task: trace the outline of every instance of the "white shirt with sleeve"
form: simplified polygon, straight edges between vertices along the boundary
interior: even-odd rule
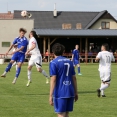
[[[103,52],[99,52],[97,56],[97,58],[101,59],[100,60],[99,65],[99,71],[102,72],[106,72],[104,71],[111,72],[111,62],[116,60],[115,59],[113,55],[113,54],[107,51],[101,51]]]
[[[29,41],[29,50],[31,48],[34,43],[36,46],[31,52],[30,50],[31,58],[29,59],[34,59],[40,56],[41,56],[40,51],[36,40],[33,36]]]

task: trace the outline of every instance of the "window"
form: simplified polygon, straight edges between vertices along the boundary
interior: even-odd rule
[[[76,29],[82,29],[82,24],[81,23],[77,23],[76,25]]]
[[[2,42],[2,47],[10,47],[10,44],[12,43],[8,42]]]
[[[110,22],[102,22],[101,24],[101,28],[104,29],[110,29]]]
[[[71,29],[72,27],[72,25],[70,24],[62,24],[62,29]]]

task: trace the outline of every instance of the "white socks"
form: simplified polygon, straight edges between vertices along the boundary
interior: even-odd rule
[[[44,70],[42,70],[42,73],[45,77],[50,78],[49,75],[48,76]]]
[[[32,71],[28,70],[28,80],[32,81],[31,80],[31,72]]]
[[[101,88],[100,86],[101,94],[102,95],[104,95],[104,90],[110,86],[107,84],[101,83]]]
[[[2,74],[6,76],[7,72],[6,71]]]

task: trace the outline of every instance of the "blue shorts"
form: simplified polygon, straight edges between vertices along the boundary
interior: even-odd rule
[[[53,99],[54,103],[54,109],[56,113],[70,112],[73,111],[74,97],[70,97],[72,98],[55,98]]]
[[[16,53],[12,56],[11,60],[15,60],[14,61],[23,63],[25,59],[25,54],[23,53],[18,52]]]
[[[79,60],[73,60],[73,63],[76,67],[76,65],[80,64]]]

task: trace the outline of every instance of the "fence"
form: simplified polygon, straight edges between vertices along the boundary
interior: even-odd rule
[[[95,63],[95,60],[97,53],[80,53],[80,62],[83,63]],[[48,62],[49,60],[49,62],[54,59],[54,54],[50,53],[52,54],[50,54],[47,56],[46,54],[42,54],[43,60],[43,62]],[[9,61],[11,59],[12,55],[10,55],[10,54],[6,56],[5,54],[0,54],[0,59],[4,59],[5,62]],[[71,59],[72,57],[72,53],[64,53],[63,56],[68,58]],[[115,59],[116,61],[114,62],[117,62],[117,54],[114,54]],[[26,57],[26,63],[28,61],[30,57]]]

